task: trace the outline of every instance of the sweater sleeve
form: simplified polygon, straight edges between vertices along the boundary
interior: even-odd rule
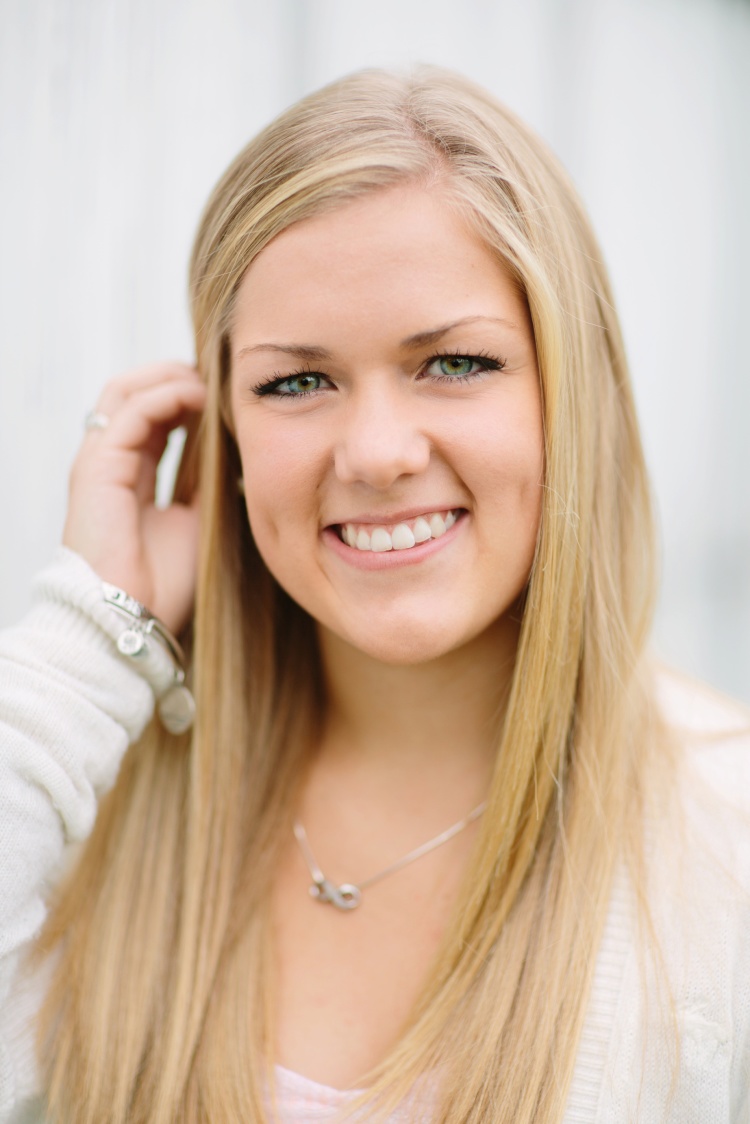
[[[154,709],[154,694],[149,683],[117,649],[113,639],[119,625],[102,601],[101,580],[79,556],[61,547],[51,565],[36,578],[32,608],[19,625],[0,632],[0,1121],[5,1120],[29,1074],[19,1074],[12,997],[24,950],[37,935],[44,921],[48,889],[60,875],[65,843],[84,840],[94,824],[98,797],[113,785],[125,748],[140,736]]]

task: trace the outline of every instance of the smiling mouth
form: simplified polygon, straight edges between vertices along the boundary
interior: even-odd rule
[[[348,546],[357,551],[379,553],[391,551],[404,551],[444,535],[453,525],[464,509],[453,509],[426,513],[414,519],[386,525],[347,523],[339,525],[335,528],[339,538]]]

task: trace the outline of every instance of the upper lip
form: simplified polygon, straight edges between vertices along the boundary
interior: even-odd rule
[[[328,526],[339,526],[347,523],[388,525],[411,520],[430,513],[462,509],[462,505],[437,502],[432,505],[426,504],[388,512],[362,512],[355,515],[351,515],[332,521]]]

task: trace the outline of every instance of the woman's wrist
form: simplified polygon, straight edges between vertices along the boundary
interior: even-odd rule
[[[68,547],[63,546],[58,549],[53,567],[41,573],[35,583],[36,600],[70,606],[84,616],[78,620],[88,620],[111,641],[119,659],[128,664],[151,688],[162,724],[172,733],[182,733],[192,725],[194,714],[193,696],[185,684],[186,670],[181,647],[166,627],[144,606],[126,592],[103,581],[82,556]],[[76,631],[75,617],[68,630]]]
[[[122,589],[107,582],[101,582],[102,596],[105,603],[123,624],[116,637],[116,648],[152,683],[157,701],[157,710],[164,727],[173,734],[183,733],[193,725],[195,706],[192,694],[185,684],[186,674],[185,656],[180,644],[167,627],[144,605]]]

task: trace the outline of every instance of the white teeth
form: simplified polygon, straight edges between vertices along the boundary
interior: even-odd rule
[[[393,549],[398,550],[407,549],[412,547],[416,544],[416,539],[415,535],[409,527],[404,522],[396,526],[391,535]]]
[[[416,544],[429,540],[432,536],[429,524],[425,518],[419,515],[414,524],[413,532]]]
[[[374,552],[384,552],[392,550],[393,546],[391,536],[384,528],[376,527],[371,534],[371,550]]]
[[[391,527],[390,531],[384,526],[365,524],[345,523],[340,526],[340,534],[342,541],[352,548],[360,551],[385,552],[393,550],[407,550],[419,544],[441,537],[455,524],[460,509],[449,511],[428,513],[419,516],[412,521],[404,521]]]

